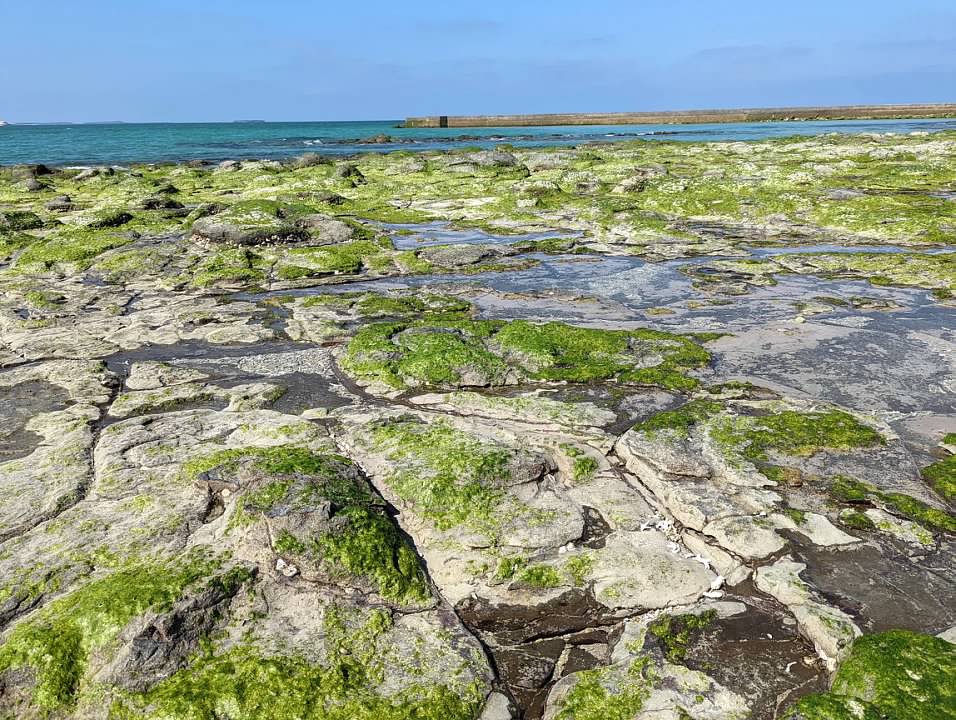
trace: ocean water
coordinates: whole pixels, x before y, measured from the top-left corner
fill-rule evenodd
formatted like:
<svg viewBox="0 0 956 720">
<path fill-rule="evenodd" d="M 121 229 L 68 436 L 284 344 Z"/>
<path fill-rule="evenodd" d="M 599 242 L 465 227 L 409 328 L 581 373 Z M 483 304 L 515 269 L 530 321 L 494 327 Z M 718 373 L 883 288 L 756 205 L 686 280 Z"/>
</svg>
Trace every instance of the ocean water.
<svg viewBox="0 0 956 720">
<path fill-rule="evenodd" d="M 9 125 L 0 128 L 0 164 L 37 163 L 60 165 L 115 164 L 190 160 L 259 159 L 287 157 L 313 151 L 336 156 L 370 151 L 429 150 L 468 146 L 492 147 L 503 142 L 525 147 L 570 145 L 591 142 L 607 142 L 638 139 L 684 141 L 734 141 L 830 133 L 905 133 L 956 130 L 956 119 L 907 120 L 737 123 L 729 124 L 589 126 L 550 126 L 507 128 L 398 129 L 399 121 L 349 122 L 292 122 L 174 123 L 126 124 L 122 123 Z M 386 144 L 369 144 L 361 141 L 383 134 L 392 139 Z"/>
</svg>

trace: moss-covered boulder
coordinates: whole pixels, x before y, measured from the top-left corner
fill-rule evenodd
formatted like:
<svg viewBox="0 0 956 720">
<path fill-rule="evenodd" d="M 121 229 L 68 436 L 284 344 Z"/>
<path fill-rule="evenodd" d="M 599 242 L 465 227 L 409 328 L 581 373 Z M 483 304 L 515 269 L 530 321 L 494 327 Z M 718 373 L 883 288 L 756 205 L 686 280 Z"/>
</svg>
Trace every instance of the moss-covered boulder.
<svg viewBox="0 0 956 720">
<path fill-rule="evenodd" d="M 956 645 L 936 637 L 900 630 L 861 637 L 855 643 L 850 654 L 837 671 L 829 693 L 810 695 L 798 701 L 786 714 L 787 720 L 877 720 L 881 719 L 950 720 L 956 717 Z"/>
<path fill-rule="evenodd" d="M 698 382 L 685 373 L 708 363 L 710 355 L 691 339 L 670 333 L 651 330 L 618 331 L 580 327 L 556 322 L 537 324 L 524 321 L 469 321 L 463 322 L 400 324 L 375 324 L 363 327 L 349 344 L 342 358 L 342 367 L 363 383 L 399 390 L 427 386 L 449 389 L 508 385 L 523 380 L 585 382 L 612 380 L 639 385 L 653 385 L 674 389 L 692 389 Z"/>
<path fill-rule="evenodd" d="M 248 200 L 239 202 L 214 215 L 199 218 L 192 225 L 193 236 L 215 243 L 238 245 L 253 245 L 271 242 L 285 242 L 306 240 L 309 236 L 308 231 L 296 223 L 296 213 L 286 206 L 274 201 L 266 200 Z"/>
<path fill-rule="evenodd" d="M 43 226 L 43 220 L 35 213 L 28 211 L 0 211 L 0 231 L 19 231 L 35 229 Z"/>
</svg>

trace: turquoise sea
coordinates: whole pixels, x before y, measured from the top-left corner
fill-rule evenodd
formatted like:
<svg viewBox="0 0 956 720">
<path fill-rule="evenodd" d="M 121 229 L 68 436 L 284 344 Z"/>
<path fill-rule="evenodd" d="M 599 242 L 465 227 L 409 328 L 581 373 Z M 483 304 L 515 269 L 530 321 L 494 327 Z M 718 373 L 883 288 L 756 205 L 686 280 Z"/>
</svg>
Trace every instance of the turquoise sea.
<svg viewBox="0 0 956 720">
<path fill-rule="evenodd" d="M 504 142 L 519 146 L 549 146 L 639 139 L 691 141 L 734 141 L 837 132 L 846 133 L 886 132 L 907 133 L 956 129 L 956 119 L 932 120 L 832 121 L 820 122 L 773 122 L 697 125 L 557 126 L 502 128 L 398 129 L 399 121 L 346 122 L 267 122 L 126 124 L 122 123 L 9 125 L 0 128 L 0 164 L 37 163 L 60 165 L 115 164 L 203 159 L 281 158 L 313 151 L 337 156 L 366 151 L 425 150 L 467 146 L 490 147 Z M 388 135 L 391 141 L 377 145 L 361 142 L 379 135 Z"/>
</svg>

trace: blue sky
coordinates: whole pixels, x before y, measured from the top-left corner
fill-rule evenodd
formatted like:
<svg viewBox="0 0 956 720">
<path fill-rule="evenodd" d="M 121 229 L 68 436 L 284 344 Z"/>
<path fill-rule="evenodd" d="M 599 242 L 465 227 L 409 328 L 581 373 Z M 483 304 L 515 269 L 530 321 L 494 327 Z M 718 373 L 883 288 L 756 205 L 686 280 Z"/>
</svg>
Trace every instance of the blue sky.
<svg viewBox="0 0 956 720">
<path fill-rule="evenodd" d="M 643 110 L 785 105 L 956 101 L 956 0 L 799 0 L 789 3 L 700 0 L 623 0 L 436 2 L 432 0 L 326 2 L 301 0 L 83 0 L 0 0 L 0 119 L 11 121 L 153 121 L 394 119 L 419 114 Z"/>
</svg>

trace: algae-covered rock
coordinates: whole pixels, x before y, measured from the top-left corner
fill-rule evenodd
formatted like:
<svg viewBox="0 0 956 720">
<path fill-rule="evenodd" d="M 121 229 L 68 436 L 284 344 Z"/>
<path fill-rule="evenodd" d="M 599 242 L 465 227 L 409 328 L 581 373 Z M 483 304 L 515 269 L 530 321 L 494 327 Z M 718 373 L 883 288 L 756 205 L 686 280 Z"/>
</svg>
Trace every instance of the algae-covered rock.
<svg viewBox="0 0 956 720">
<path fill-rule="evenodd" d="M 35 229 L 43 226 L 43 222 L 41 218 L 33 212 L 27 211 L 0 211 L 0 230 L 7 231 L 18 231 Z"/>
<path fill-rule="evenodd" d="M 881 718 L 921 718 L 927 720 L 945 720 L 956 716 L 956 697 L 953 680 L 956 675 L 956 646 L 940 638 L 899 630 L 857 638 L 850 653 L 838 669 L 829 693 L 802 698 L 787 712 L 786 717 L 793 720 L 863 720 Z"/>
<path fill-rule="evenodd" d="M 586 382 L 613 379 L 621 382 L 681 389 L 694 387 L 697 381 L 683 374 L 708 363 L 709 353 L 689 338 L 653 330 L 620 331 L 585 328 L 556 322 L 537 324 L 521 321 L 502 322 L 485 321 L 436 324 L 376 324 L 360 329 L 342 357 L 342 366 L 361 382 L 397 389 L 426 386 L 442 388 L 483 387 L 513 384 L 521 380 Z"/>
<path fill-rule="evenodd" d="M 17 562 L 35 563 L 55 580 L 23 593 L 24 585 L 0 588 L 2 600 L 20 599 L 0 622 L 14 618 L 0 645 L 0 708 L 19 717 L 69 716 L 98 717 L 104 703 L 128 717 L 190 716 L 226 707 L 233 717 L 340 717 L 433 714 L 466 720 L 476 718 L 490 690 L 490 674 L 481 649 L 445 606 L 435 603 L 418 559 L 355 464 L 336 454 L 322 429 L 293 416 L 267 411 L 225 413 L 203 410 L 127 420 L 109 427 L 95 450 L 96 475 L 89 493 L 63 516 L 63 524 L 20 537 Z M 71 568 L 52 539 L 94 543 L 83 565 Z M 367 606 L 363 598 L 378 598 L 395 606 L 395 611 Z M 30 572 L 21 574 L 23 584 L 39 582 Z M 82 538 L 71 532 L 77 525 L 88 527 Z M 256 693 L 245 690 L 255 677 Z M 274 699 L 263 701 L 264 686 Z"/>
<path fill-rule="evenodd" d="M 308 238 L 308 232 L 297 224 L 289 209 L 274 201 L 262 200 L 249 200 L 237 203 L 214 215 L 196 219 L 192 226 L 192 235 L 211 242 L 235 245 L 255 245 L 270 242 L 281 242 L 300 241 Z"/>
</svg>

